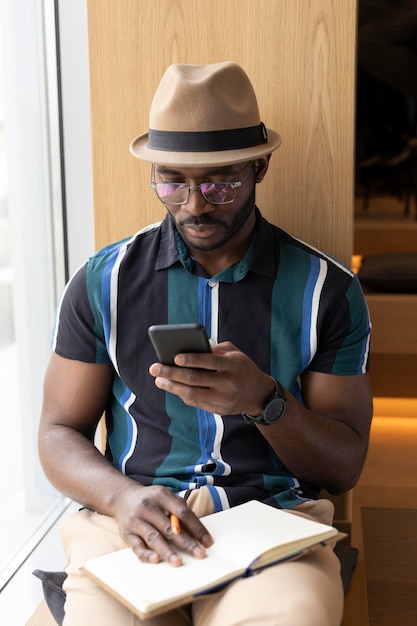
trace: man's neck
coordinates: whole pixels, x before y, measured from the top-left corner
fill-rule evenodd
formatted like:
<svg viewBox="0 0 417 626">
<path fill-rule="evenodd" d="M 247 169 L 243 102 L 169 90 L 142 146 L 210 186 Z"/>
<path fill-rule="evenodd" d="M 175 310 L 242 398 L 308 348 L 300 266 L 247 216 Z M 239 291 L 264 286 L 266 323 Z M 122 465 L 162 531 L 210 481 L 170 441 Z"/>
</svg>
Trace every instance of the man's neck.
<svg viewBox="0 0 417 626">
<path fill-rule="evenodd" d="M 187 246 L 190 254 L 199 264 L 206 271 L 209 276 L 214 276 L 226 269 L 240 262 L 247 250 L 249 246 L 253 236 L 255 221 L 250 229 L 241 229 L 246 231 L 244 232 L 239 231 L 233 239 L 228 241 L 225 245 L 210 251 L 206 251 L 200 250 Z"/>
</svg>

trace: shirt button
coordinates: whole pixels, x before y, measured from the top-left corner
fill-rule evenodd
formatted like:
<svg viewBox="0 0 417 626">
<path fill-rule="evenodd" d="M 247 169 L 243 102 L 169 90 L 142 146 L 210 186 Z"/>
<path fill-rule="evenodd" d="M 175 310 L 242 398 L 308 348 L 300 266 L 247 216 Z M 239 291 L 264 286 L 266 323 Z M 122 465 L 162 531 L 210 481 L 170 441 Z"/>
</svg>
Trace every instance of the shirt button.
<svg viewBox="0 0 417 626">
<path fill-rule="evenodd" d="M 215 452 L 214 451 L 211 455 L 212 458 L 216 460 L 218 459 L 218 454 Z"/>
<path fill-rule="evenodd" d="M 216 281 L 210 280 L 208 282 L 208 286 L 212 288 L 216 287 L 217 283 Z"/>
</svg>

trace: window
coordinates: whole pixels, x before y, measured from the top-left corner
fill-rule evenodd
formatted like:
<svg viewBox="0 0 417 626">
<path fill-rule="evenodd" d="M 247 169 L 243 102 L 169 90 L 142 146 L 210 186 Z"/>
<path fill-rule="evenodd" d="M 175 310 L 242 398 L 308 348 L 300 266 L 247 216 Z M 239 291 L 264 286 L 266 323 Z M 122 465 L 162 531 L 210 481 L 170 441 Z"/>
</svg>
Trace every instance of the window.
<svg viewBox="0 0 417 626">
<path fill-rule="evenodd" d="M 42 399 L 43 378 L 50 351 L 50 340 L 56 304 L 69 273 L 92 251 L 92 228 L 90 160 L 89 145 L 77 144 L 77 154 L 65 154 L 65 176 L 67 191 L 72 189 L 75 203 L 83 193 L 83 206 L 73 207 L 69 221 L 63 217 L 63 172 L 61 156 L 66 123 L 70 136 L 81 136 L 74 124 L 84 124 L 81 130 L 82 143 L 88 141 L 89 131 L 85 126 L 88 115 L 88 75 L 85 0 L 74 0 L 70 3 L 58 0 L 2 0 L 0 8 L 0 314 L 0 438 L 2 449 L 0 460 L 0 589 L 4 586 L 20 563 L 69 502 L 52 488 L 44 476 L 38 459 L 37 431 Z M 67 111 L 65 125 L 59 114 L 56 37 L 56 18 L 61 8 L 72 16 L 61 23 L 65 62 L 69 63 L 67 75 L 83 82 L 83 88 L 67 89 Z M 74 32 L 84 37 L 75 52 L 68 49 Z M 74 68 L 74 63 L 82 63 L 82 69 Z M 65 92 L 65 81 L 59 85 Z"/>
</svg>

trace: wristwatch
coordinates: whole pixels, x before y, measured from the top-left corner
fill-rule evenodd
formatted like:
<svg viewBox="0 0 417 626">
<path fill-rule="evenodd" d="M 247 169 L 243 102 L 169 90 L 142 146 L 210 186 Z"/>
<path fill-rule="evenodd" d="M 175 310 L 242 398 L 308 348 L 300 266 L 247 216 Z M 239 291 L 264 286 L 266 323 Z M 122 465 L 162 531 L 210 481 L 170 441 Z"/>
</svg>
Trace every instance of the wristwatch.
<svg viewBox="0 0 417 626">
<path fill-rule="evenodd" d="M 266 401 L 263 407 L 261 414 L 258 416 L 253 416 L 247 413 L 242 413 L 242 416 L 245 422 L 264 425 L 269 425 L 277 423 L 285 414 L 286 406 L 286 400 L 284 388 L 282 386 L 276 379 L 273 379 L 275 384 L 275 392 L 272 398 Z"/>
</svg>

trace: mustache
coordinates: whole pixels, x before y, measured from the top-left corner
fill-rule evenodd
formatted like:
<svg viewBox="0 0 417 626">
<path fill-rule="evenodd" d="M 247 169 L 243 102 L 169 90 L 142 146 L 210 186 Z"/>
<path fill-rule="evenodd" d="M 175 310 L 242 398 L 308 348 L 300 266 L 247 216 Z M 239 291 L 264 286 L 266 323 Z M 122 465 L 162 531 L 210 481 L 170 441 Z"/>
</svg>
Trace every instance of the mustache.
<svg viewBox="0 0 417 626">
<path fill-rule="evenodd" d="M 184 226 L 191 225 L 195 226 L 206 225 L 218 225 L 222 226 L 226 225 L 220 220 L 215 219 L 209 215 L 203 214 L 200 216 L 190 216 L 179 223 L 180 226 Z"/>
</svg>

